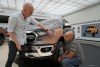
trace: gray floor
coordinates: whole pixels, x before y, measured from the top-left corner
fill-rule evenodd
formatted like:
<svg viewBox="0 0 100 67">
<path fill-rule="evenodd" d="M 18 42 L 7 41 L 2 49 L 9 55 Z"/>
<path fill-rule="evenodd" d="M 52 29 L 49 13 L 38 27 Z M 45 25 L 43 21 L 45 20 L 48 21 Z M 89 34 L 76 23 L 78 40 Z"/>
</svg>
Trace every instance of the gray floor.
<svg viewBox="0 0 100 67">
<path fill-rule="evenodd" d="M 3 44 L 5 45 L 0 46 L 0 67 L 5 67 L 5 65 L 8 55 L 7 57 L 8 53 L 8 47 L 7 43 L 7 42 Z M 12 67 L 18 67 L 18 65 L 14 63 L 13 63 Z"/>
<path fill-rule="evenodd" d="M 85 61 L 81 67 L 100 67 L 100 47 L 98 47 L 86 44 L 82 44 L 82 46 L 85 56 Z"/>
<path fill-rule="evenodd" d="M 88 45 L 88 44 L 82 44 L 82 48 L 83 48 L 85 55 L 85 58 L 86 58 L 85 62 L 80 67 L 100 67 L 100 47 L 92 46 L 92 45 Z M 26 67 L 32 67 L 35 66 L 35 67 L 41 67 L 42 66 L 42 67 L 55 67 L 55 66 L 52 65 L 52 64 L 50 64 L 51 62 L 49 60 L 43 60 L 43 61 L 32 61 L 32 60 L 29 60 L 26 62 Z M 4 45 L 0 46 L 0 67 L 5 67 L 5 64 L 7 59 L 7 54 L 8 54 L 8 46 L 7 46 L 7 43 L 4 43 Z M 18 67 L 18 65 L 16 63 L 13 63 L 13 66 L 12 67 Z M 33 62 L 35 62 L 33 63 Z M 45 63 L 44 62 L 45 62 Z M 57 66 L 56 67 L 57 67 Z"/>
</svg>

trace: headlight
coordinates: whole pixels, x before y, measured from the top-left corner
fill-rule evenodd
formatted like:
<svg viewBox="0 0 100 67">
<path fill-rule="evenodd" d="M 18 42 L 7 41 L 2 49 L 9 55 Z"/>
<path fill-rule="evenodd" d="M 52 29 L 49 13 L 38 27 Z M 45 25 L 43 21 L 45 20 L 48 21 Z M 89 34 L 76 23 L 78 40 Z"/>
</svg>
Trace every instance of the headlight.
<svg viewBox="0 0 100 67">
<path fill-rule="evenodd" d="M 27 36 L 26 41 L 29 42 L 33 42 L 36 38 L 36 34 L 32 32 L 28 33 L 26 33 L 26 38 Z"/>
</svg>

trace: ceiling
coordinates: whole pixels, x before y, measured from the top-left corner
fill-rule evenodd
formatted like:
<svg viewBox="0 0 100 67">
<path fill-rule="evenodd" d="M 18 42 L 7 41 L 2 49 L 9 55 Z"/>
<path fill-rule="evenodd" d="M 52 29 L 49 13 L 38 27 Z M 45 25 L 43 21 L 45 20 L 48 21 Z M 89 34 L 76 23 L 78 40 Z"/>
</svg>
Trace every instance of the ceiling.
<svg viewBox="0 0 100 67">
<path fill-rule="evenodd" d="M 17 10 L 22 10 L 22 7 L 25 2 L 29 2 L 32 3 L 35 9 L 35 11 L 33 12 L 38 13 L 44 14 L 55 15 L 60 15 L 61 16 L 74 12 L 87 7 L 93 5 L 98 4 L 96 3 L 100 3 L 100 0 L 0 0 L 0 8 L 2 9 Z"/>
</svg>

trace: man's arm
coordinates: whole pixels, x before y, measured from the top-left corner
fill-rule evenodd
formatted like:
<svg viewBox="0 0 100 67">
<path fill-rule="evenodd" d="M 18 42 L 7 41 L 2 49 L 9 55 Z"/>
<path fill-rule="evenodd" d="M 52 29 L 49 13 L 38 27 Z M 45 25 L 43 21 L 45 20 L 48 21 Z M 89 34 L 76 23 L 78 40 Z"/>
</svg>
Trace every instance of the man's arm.
<svg viewBox="0 0 100 67">
<path fill-rule="evenodd" d="M 44 30 L 49 34 L 47 35 L 51 35 L 52 33 L 46 26 L 40 23 L 32 17 L 30 18 L 32 18 L 31 23 L 35 24 Z"/>
<path fill-rule="evenodd" d="M 56 44 L 60 38 L 62 35 L 63 37 L 63 29 L 59 28 L 57 29 L 55 29 L 52 35 L 53 36 L 42 38 L 42 41 L 48 43 L 52 44 Z"/>
<path fill-rule="evenodd" d="M 53 34 L 52 31 L 50 31 L 47 27 L 42 24 L 39 23 L 38 26 L 44 30 L 49 34 L 47 35 L 52 35 Z"/>
<path fill-rule="evenodd" d="M 14 33 L 12 32 L 8 32 L 8 34 L 11 38 L 13 42 L 14 40 L 14 44 L 15 43 L 18 50 L 22 50 L 21 47 L 21 46 L 18 42 L 16 38 Z"/>
<path fill-rule="evenodd" d="M 14 44 L 15 43 L 18 50 L 21 50 L 21 46 L 18 42 L 16 37 L 13 31 L 14 31 L 15 28 L 17 23 L 17 18 L 15 16 L 11 16 L 9 17 L 8 26 L 8 31 L 7 29 L 8 33 L 8 34 L 12 40 L 13 42 L 14 40 Z"/>
<path fill-rule="evenodd" d="M 62 56 L 64 58 L 70 58 L 74 57 L 76 52 L 72 51 L 69 52 L 69 53 Z"/>
<path fill-rule="evenodd" d="M 39 23 L 38 26 L 41 28 L 46 31 L 48 28 L 47 28 L 42 24 Z"/>
<path fill-rule="evenodd" d="M 76 52 L 68 52 L 70 53 L 66 55 L 66 54 L 63 55 L 58 57 L 58 62 L 60 62 L 64 59 L 66 58 L 70 58 L 74 57 L 75 53 Z"/>
</svg>

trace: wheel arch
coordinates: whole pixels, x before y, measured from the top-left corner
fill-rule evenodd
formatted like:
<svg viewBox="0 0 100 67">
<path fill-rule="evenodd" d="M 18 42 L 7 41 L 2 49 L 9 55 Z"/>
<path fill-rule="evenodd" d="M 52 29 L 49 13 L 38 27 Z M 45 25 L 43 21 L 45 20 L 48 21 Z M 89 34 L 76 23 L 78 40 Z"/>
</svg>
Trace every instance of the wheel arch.
<svg viewBox="0 0 100 67">
<path fill-rule="evenodd" d="M 65 43 L 64 37 L 62 35 L 59 40 L 58 41 L 58 42 L 61 41 L 64 43 Z"/>
</svg>

